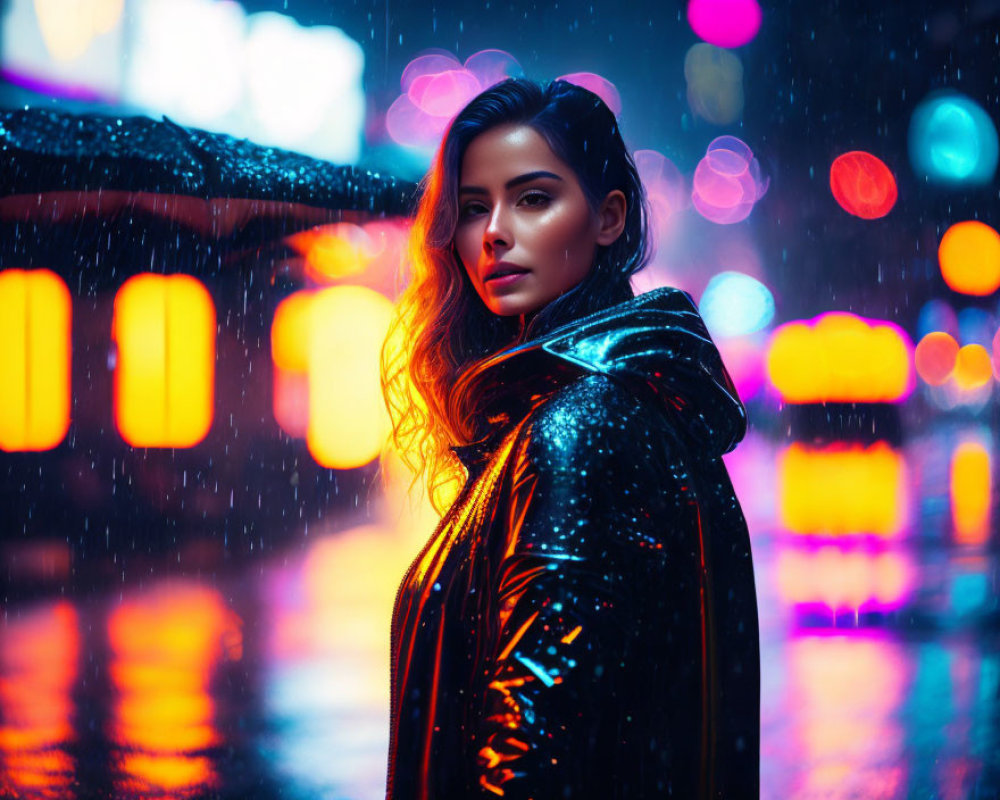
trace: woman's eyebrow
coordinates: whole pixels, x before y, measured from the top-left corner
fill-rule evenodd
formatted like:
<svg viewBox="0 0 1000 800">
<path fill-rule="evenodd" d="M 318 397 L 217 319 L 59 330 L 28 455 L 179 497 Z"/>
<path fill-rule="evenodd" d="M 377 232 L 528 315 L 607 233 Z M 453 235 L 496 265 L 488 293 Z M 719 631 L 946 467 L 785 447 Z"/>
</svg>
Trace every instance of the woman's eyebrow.
<svg viewBox="0 0 1000 800">
<path fill-rule="evenodd" d="M 524 183 L 541 178 L 549 178 L 561 181 L 563 180 L 558 174 L 543 170 L 539 170 L 520 175 L 506 182 L 505 188 L 509 189 Z M 459 194 L 489 194 L 485 188 L 477 186 L 463 186 L 459 188 Z"/>
</svg>

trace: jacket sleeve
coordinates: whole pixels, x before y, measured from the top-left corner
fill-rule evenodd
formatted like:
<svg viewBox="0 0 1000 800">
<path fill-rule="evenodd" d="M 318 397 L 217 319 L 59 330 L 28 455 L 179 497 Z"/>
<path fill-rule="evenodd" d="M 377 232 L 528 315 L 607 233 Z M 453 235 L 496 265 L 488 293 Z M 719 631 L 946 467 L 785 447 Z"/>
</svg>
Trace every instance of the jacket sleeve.
<svg viewBox="0 0 1000 800">
<path fill-rule="evenodd" d="M 653 410 L 607 376 L 591 375 L 572 383 L 537 412 L 512 468 L 509 514 L 496 577 L 497 633 L 483 680 L 485 704 L 476 735 L 476 773 L 481 797 L 532 798 L 593 797 L 613 767 L 614 751 L 629 741 L 629 722 L 620 700 L 636 676 L 632 666 L 645 621 L 644 590 L 663 581 L 664 552 L 663 531 L 673 514 L 683 515 L 682 467 L 669 463 L 672 451 L 661 427 L 650 423 Z"/>
</svg>

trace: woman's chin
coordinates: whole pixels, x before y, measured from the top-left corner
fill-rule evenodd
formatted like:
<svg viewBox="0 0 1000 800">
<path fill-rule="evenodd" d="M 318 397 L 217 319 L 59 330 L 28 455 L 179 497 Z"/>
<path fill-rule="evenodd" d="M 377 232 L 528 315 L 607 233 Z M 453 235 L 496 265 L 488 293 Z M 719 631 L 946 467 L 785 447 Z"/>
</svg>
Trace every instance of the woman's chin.
<svg viewBox="0 0 1000 800">
<path fill-rule="evenodd" d="M 542 306 L 522 298 L 507 297 L 501 298 L 493 297 L 486 306 L 495 314 L 499 316 L 510 317 L 531 314 L 536 311 Z"/>
</svg>

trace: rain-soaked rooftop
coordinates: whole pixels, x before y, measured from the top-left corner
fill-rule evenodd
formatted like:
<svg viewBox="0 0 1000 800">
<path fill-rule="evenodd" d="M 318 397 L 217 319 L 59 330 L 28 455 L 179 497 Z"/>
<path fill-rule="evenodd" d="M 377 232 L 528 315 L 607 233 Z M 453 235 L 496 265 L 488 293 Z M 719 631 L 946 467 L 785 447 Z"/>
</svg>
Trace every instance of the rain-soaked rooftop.
<svg viewBox="0 0 1000 800">
<path fill-rule="evenodd" d="M 635 293 L 676 285 L 694 298 L 749 413 L 748 436 L 724 458 L 750 529 L 761 630 L 761 797 L 773 800 L 1000 798 L 1000 603 L 998 599 L 997 429 L 1000 370 L 1000 222 L 997 175 L 1000 110 L 1000 1 L 876 4 L 847 0 L 787 4 L 741 0 L 435 3 L 173 0 L 9 0 L 0 7 L 0 796 L 32 798 L 382 798 L 389 732 L 389 620 L 399 581 L 439 520 L 401 462 L 381 446 L 388 431 L 377 367 L 393 304 L 405 284 L 406 244 L 418 184 L 450 119 L 473 95 L 505 77 L 564 78 L 596 92 L 616 114 L 651 203 L 652 261 L 631 279 Z"/>
</svg>

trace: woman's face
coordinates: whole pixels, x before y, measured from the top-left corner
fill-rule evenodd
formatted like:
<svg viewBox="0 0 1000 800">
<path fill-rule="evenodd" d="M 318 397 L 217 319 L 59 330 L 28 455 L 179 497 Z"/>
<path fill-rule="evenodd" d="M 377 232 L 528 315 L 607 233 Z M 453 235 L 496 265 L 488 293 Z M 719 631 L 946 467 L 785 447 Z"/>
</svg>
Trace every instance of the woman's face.
<svg viewBox="0 0 1000 800">
<path fill-rule="evenodd" d="M 573 169 L 556 156 L 542 136 L 528 125 L 502 125 L 482 133 L 470 142 L 462 160 L 459 179 L 459 215 L 454 242 L 461 263 L 486 306 L 497 315 L 530 315 L 583 280 L 593 265 L 597 246 L 612 244 L 624 228 L 625 198 L 621 191 L 610 192 L 596 212 L 590 207 Z M 506 271 L 515 272 L 508 277 L 491 277 Z"/>
</svg>

